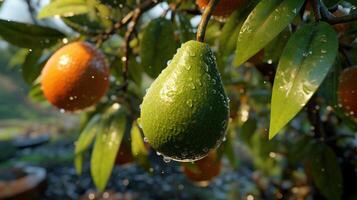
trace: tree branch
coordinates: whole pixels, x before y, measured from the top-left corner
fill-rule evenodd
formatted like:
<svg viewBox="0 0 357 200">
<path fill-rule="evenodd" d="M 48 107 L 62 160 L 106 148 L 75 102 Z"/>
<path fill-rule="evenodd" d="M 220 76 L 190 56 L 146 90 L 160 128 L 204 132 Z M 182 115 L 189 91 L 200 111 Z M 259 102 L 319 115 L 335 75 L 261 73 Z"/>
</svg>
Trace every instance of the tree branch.
<svg viewBox="0 0 357 200">
<path fill-rule="evenodd" d="M 315 18 L 315 21 L 320 21 L 322 17 L 321 16 L 320 6 L 321 4 L 320 0 L 310 0 L 313 10 Z"/>
<path fill-rule="evenodd" d="M 124 79 L 123 87 L 123 91 L 126 91 L 128 86 L 128 79 L 129 63 L 130 51 L 131 53 L 130 44 L 131 38 L 135 31 L 135 28 L 137 24 L 139 19 L 143 12 L 139 9 L 135 9 L 134 12 L 132 19 L 128 26 L 128 29 L 125 35 L 125 39 L 124 52 L 125 54 L 122 60 L 124 62 L 123 69 L 123 81 Z"/>
<path fill-rule="evenodd" d="M 143 2 L 136 8 L 136 9 L 130 12 L 124 17 L 119 21 L 112 26 L 112 28 L 105 32 L 100 34 L 97 36 L 95 38 L 96 43 L 99 45 L 109 38 L 110 36 L 114 34 L 124 26 L 127 25 L 133 18 L 136 11 L 137 13 L 137 10 L 140 10 L 140 13 L 146 12 L 148 10 L 152 8 L 158 4 L 162 2 L 162 0 L 147 0 Z"/>
<path fill-rule="evenodd" d="M 197 34 L 197 41 L 202 42 L 203 42 L 205 38 L 205 34 L 207 26 L 213 11 L 219 2 L 221 0 L 210 0 L 209 4 L 207 6 L 204 11 L 202 15 L 201 21 L 198 27 Z"/>
</svg>

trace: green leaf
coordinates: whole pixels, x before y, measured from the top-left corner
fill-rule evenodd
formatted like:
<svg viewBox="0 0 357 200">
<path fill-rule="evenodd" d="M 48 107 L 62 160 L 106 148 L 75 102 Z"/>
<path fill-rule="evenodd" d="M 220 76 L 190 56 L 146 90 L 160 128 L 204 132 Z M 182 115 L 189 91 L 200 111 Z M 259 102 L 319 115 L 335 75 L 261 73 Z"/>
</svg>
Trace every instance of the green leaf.
<svg viewBox="0 0 357 200">
<path fill-rule="evenodd" d="M 41 88 L 41 84 L 36 84 L 31 87 L 29 92 L 28 95 L 31 100 L 38 103 L 42 102 L 46 102 L 47 104 L 47 101 L 45 97 L 44 96 L 43 92 Z"/>
<path fill-rule="evenodd" d="M 76 142 L 75 149 L 75 165 L 77 173 L 80 174 L 82 173 L 82 169 L 83 157 L 84 153 L 89 147 L 92 143 L 100 127 L 100 115 L 94 115 L 89 121 L 81 133 L 80 136 Z"/>
<path fill-rule="evenodd" d="M 220 52 L 225 56 L 227 56 L 231 54 L 236 48 L 238 37 L 242 26 L 247 17 L 256 4 L 256 2 L 254 1 L 250 1 L 249 5 L 247 5 L 239 9 L 232 14 L 231 15 L 226 22 L 223 27 L 221 31 L 221 33 L 218 39 Z"/>
<path fill-rule="evenodd" d="M 283 51 L 283 50 L 291 35 L 292 34 L 290 28 L 286 28 L 274 39 L 264 48 L 264 60 L 265 60 L 269 63 L 277 63 L 279 60 Z"/>
<path fill-rule="evenodd" d="M 0 19 L 0 35 L 3 39 L 12 44 L 19 47 L 26 48 L 43 48 L 50 47 L 66 36 L 64 34 L 52 28 L 35 25 L 22 23 L 18 22 L 4 20 Z"/>
<path fill-rule="evenodd" d="M 237 44 L 235 63 L 235 65 L 239 66 L 257 53 L 263 48 L 271 41 L 282 31 L 283 31 L 299 12 L 305 0 L 262 0 L 253 10 L 250 14 L 247 19 L 244 23 L 239 34 Z"/>
<path fill-rule="evenodd" d="M 324 195 L 326 199 L 331 200 L 337 200 L 341 199 L 342 193 L 342 176 L 341 169 L 338 162 L 337 158 L 335 154 L 330 147 L 323 144 L 314 145 L 316 146 L 313 152 L 311 160 L 312 174 L 314 182 L 319 190 Z"/>
<path fill-rule="evenodd" d="M 222 31 L 218 39 L 219 41 L 219 48 L 221 53 L 226 56 L 228 55 L 235 50 L 237 43 L 238 36 L 243 23 L 241 15 L 238 11 L 236 11 L 230 16 L 225 24 L 222 29 Z"/>
<path fill-rule="evenodd" d="M 28 84 L 32 84 L 37 78 L 39 76 L 43 66 L 44 66 L 44 62 L 40 63 L 39 62 L 40 59 L 42 55 L 42 50 L 38 49 L 34 49 L 27 54 L 24 64 L 22 66 L 22 74 L 24 79 Z"/>
<path fill-rule="evenodd" d="M 306 25 L 300 29 L 291 37 L 286 46 L 280 60 L 275 79 L 273 89 L 271 109 L 271 116 L 269 136 L 270 139 L 274 137 L 305 105 L 316 91 L 323 81 L 329 70 L 333 64 L 337 54 L 338 44 L 337 36 L 333 29 L 327 24 L 324 22 L 320 22 L 322 23 Z"/>
<path fill-rule="evenodd" d="M 251 138 L 254 134 L 257 129 L 257 121 L 254 117 L 250 117 L 241 127 L 239 132 L 238 133 L 239 137 L 245 144 L 250 145 Z"/>
<path fill-rule="evenodd" d="M 38 15 L 38 18 L 41 19 L 49 17 L 58 16 L 63 16 L 65 17 L 72 16 L 80 14 L 88 13 L 91 9 L 88 5 L 86 1 L 87 0 L 55 0 L 46 6 L 42 8 Z"/>
<path fill-rule="evenodd" d="M 132 80 L 139 86 L 141 85 L 142 81 L 142 76 L 143 70 L 141 65 L 136 61 L 135 57 L 131 57 L 129 60 L 129 75 Z"/>
<path fill-rule="evenodd" d="M 341 0 L 323 0 L 324 5 L 329 8 L 336 6 L 340 1 L 341 3 Z"/>
<path fill-rule="evenodd" d="M 149 23 L 147 27 L 145 28 L 141 42 L 140 50 L 140 54 L 142 62 L 143 67 L 146 73 L 153 78 L 156 78 L 167 65 L 167 62 L 172 58 L 176 51 L 177 46 L 174 35 L 174 31 L 172 23 L 168 20 L 164 18 L 157 18 Z"/>
<path fill-rule="evenodd" d="M 96 186 L 100 192 L 104 190 L 111 174 L 120 145 L 121 142 L 124 135 L 126 122 L 126 116 L 123 110 L 117 110 L 113 117 L 110 117 L 103 121 L 102 127 L 97 134 L 91 158 L 91 175 Z"/>
<path fill-rule="evenodd" d="M 136 122 L 134 122 L 131 131 L 131 143 L 132 153 L 134 157 L 134 158 L 143 168 L 148 169 L 150 168 L 150 164 L 148 158 L 148 154 L 149 154 L 147 149 L 145 146 L 142 135 L 138 126 Z"/>
<path fill-rule="evenodd" d="M 185 15 L 178 13 L 177 16 L 177 25 L 178 25 L 177 29 L 179 32 L 180 42 L 183 43 L 188 41 L 194 39 L 194 29 L 191 23 L 189 18 Z"/>
</svg>

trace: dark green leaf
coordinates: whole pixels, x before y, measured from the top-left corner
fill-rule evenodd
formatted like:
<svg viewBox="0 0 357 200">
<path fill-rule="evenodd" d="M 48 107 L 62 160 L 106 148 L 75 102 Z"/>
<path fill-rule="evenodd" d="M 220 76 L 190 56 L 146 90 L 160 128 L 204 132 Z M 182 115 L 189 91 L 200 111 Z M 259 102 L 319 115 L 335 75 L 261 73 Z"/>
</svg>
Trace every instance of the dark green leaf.
<svg viewBox="0 0 357 200">
<path fill-rule="evenodd" d="M 102 127 L 97 134 L 91 158 L 91 175 L 96 186 L 100 191 L 104 190 L 111 174 L 120 144 L 124 135 L 126 122 L 126 116 L 123 110 L 116 110 L 114 116 L 110 117 L 103 121 Z"/>
<path fill-rule="evenodd" d="M 314 149 L 311 160 L 312 168 L 312 175 L 315 183 L 320 192 L 324 195 L 326 199 L 331 200 L 337 200 L 341 199 L 342 191 L 342 175 L 340 167 L 337 158 L 335 154 L 331 149 L 331 148 L 323 144 L 317 144 Z"/>
<path fill-rule="evenodd" d="M 56 43 L 61 39 L 65 37 L 64 34 L 52 28 L 35 25 L 22 23 L 18 22 L 3 20 L 0 19 L 0 36 L 5 40 L 13 45 L 25 48 L 41 48 L 50 47 Z"/>
<path fill-rule="evenodd" d="M 239 34 L 237 44 L 235 63 L 238 67 L 257 53 L 263 48 L 271 41 L 282 31 L 283 31 L 299 12 L 305 0 L 262 0 L 253 10 L 244 23 Z"/>
<path fill-rule="evenodd" d="M 143 70 L 141 65 L 136 61 L 135 57 L 132 57 L 129 61 L 129 74 L 131 79 L 139 86 L 141 85 L 142 81 L 142 76 Z"/>
<path fill-rule="evenodd" d="M 240 139 L 245 143 L 249 145 L 250 145 L 251 138 L 254 134 L 257 128 L 257 121 L 254 117 L 250 117 L 241 127 L 239 132 L 238 133 Z"/>
<path fill-rule="evenodd" d="M 28 94 L 29 97 L 32 101 L 40 103 L 38 102 L 47 102 L 47 101 L 44 96 L 43 92 L 41 88 L 41 84 L 37 84 L 33 86 L 32 86 Z"/>
<path fill-rule="evenodd" d="M 148 153 L 149 155 L 147 148 L 146 148 L 143 140 L 142 135 L 136 123 L 134 123 L 131 130 L 131 143 L 132 153 L 134 157 L 134 158 L 143 168 L 148 169 L 150 168 L 150 163 L 148 159 Z"/>
<path fill-rule="evenodd" d="M 328 24 L 321 22 L 322 23 L 306 25 L 300 29 L 291 37 L 282 54 L 277 71 L 273 88 L 271 111 L 271 116 L 269 138 L 273 138 L 305 105 L 316 91 L 323 81 L 334 61 L 337 54 L 338 44 L 337 36 L 333 29 Z"/>
<path fill-rule="evenodd" d="M 226 56 L 233 52 L 235 50 L 237 43 L 238 36 L 241 28 L 243 24 L 242 18 L 239 12 L 235 11 L 230 17 L 225 24 L 222 29 L 222 31 L 218 39 L 219 39 L 219 45 L 220 53 L 221 53 Z"/>
<path fill-rule="evenodd" d="M 221 53 L 225 56 L 230 55 L 236 48 L 239 33 L 244 22 L 249 14 L 256 4 L 256 2 L 252 0 L 249 4 L 234 12 L 228 19 L 223 27 L 220 35 L 218 39 L 220 52 Z"/>
<path fill-rule="evenodd" d="M 89 147 L 92 143 L 100 127 L 100 115 L 96 115 L 91 118 L 82 132 L 81 132 L 80 136 L 77 141 L 75 147 L 75 166 L 78 174 L 82 174 L 82 169 L 83 155 L 84 153 Z"/>
<path fill-rule="evenodd" d="M 88 5 L 86 0 L 55 0 L 43 8 L 41 10 L 38 15 L 39 19 L 56 16 L 64 16 L 64 17 L 87 13 L 89 12 L 91 8 Z"/>
<path fill-rule="evenodd" d="M 44 62 L 40 63 L 39 62 L 42 55 L 42 50 L 38 49 L 34 49 L 27 54 L 25 61 L 22 67 L 22 74 L 24 79 L 28 84 L 32 84 L 37 78 L 40 74 L 41 71 L 44 64 Z"/>
<path fill-rule="evenodd" d="M 291 35 L 292 34 L 290 28 L 287 28 L 282 32 L 273 40 L 264 48 L 264 59 L 269 63 L 277 63 L 279 60 L 283 51 L 283 50 Z"/>
<path fill-rule="evenodd" d="M 324 5 L 329 8 L 336 6 L 341 0 L 323 0 Z"/>
<path fill-rule="evenodd" d="M 189 18 L 185 15 L 177 13 L 177 21 L 180 40 L 181 43 L 187 42 L 188 41 L 194 39 L 194 30 Z"/>
<path fill-rule="evenodd" d="M 149 23 L 149 25 L 145 28 L 141 42 L 140 50 L 141 48 L 140 54 L 142 62 L 143 67 L 147 74 L 151 76 L 152 78 L 156 78 L 167 65 L 167 63 L 173 56 L 176 51 L 177 46 L 174 35 L 174 31 L 172 23 L 168 20 L 164 18 L 157 18 Z"/>
</svg>

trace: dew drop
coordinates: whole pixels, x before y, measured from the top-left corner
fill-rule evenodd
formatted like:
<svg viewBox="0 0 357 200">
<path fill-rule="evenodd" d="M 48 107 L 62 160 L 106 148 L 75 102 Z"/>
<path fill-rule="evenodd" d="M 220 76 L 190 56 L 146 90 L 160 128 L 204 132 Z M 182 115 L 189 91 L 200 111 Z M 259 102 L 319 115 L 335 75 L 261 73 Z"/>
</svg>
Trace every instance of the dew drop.
<svg viewBox="0 0 357 200">
<path fill-rule="evenodd" d="M 164 156 L 163 155 L 163 160 L 166 164 L 167 163 L 171 162 L 172 159 L 170 157 Z"/>
<path fill-rule="evenodd" d="M 192 100 L 187 100 L 186 103 L 191 109 L 193 106 Z"/>
</svg>

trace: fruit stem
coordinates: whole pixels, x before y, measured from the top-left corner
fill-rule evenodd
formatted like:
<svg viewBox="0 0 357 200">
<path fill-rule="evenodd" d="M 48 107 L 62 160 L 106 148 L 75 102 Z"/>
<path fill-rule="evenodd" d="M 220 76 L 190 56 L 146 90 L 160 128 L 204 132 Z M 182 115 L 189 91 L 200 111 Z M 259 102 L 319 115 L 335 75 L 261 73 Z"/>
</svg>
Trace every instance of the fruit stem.
<svg viewBox="0 0 357 200">
<path fill-rule="evenodd" d="M 206 29 L 211 16 L 213 11 L 219 2 L 221 0 L 210 0 L 209 4 L 207 6 L 204 11 L 202 15 L 201 21 L 198 27 L 196 39 L 200 42 L 204 42 Z"/>
</svg>

